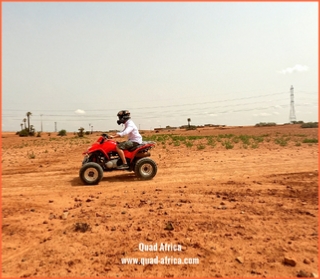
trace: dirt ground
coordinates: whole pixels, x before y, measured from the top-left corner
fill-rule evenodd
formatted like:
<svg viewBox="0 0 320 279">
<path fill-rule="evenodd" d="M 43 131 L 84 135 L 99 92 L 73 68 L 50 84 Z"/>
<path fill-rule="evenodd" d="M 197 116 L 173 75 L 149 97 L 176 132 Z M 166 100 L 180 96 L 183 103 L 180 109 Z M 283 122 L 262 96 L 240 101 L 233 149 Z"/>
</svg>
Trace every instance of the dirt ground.
<svg viewBox="0 0 320 279">
<path fill-rule="evenodd" d="M 129 171 L 114 171 L 105 173 L 102 181 L 97 186 L 84 186 L 79 179 L 79 171 L 83 157 L 82 153 L 99 137 L 98 132 L 80 139 L 71 134 L 65 137 L 59 137 L 54 133 L 43 133 L 41 137 L 22 138 L 12 133 L 2 133 L 2 277 L 110 277 L 114 278 L 187 277 L 267 277 L 318 277 L 318 143 L 306 143 L 304 139 L 318 139 L 318 128 L 305 129 L 296 124 L 270 127 L 241 127 L 207 128 L 190 131 L 143 132 L 143 136 L 174 134 L 185 136 L 212 136 L 217 140 L 215 145 L 209 145 L 206 138 L 194 140 L 192 146 L 158 142 L 156 148 L 151 151 L 151 156 L 158 164 L 158 173 L 151 181 L 140 181 Z M 239 141 L 227 150 L 226 135 L 247 135 L 264 138 L 256 144 L 244 145 Z M 141 264 L 123 263 L 135 258 L 139 260 Z"/>
</svg>

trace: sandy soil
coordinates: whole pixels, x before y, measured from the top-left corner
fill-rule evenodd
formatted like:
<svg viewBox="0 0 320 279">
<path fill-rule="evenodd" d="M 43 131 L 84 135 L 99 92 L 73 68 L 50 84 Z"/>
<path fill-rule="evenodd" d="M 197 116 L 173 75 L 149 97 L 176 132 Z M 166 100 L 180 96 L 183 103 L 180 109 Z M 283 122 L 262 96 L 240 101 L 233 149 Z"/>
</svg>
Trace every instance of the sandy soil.
<svg viewBox="0 0 320 279">
<path fill-rule="evenodd" d="M 58 137 L 55 132 L 49 136 L 44 132 L 41 137 L 20 138 L 12 133 L 2 133 L 2 277 L 137 277 L 141 278 L 163 277 L 318 277 L 318 143 L 303 143 L 304 139 L 318 138 L 318 129 L 304 129 L 296 125 L 272 127 L 244 127 L 208 128 L 195 131 L 170 131 L 157 133 L 145 132 L 143 136 L 167 134 L 214 136 L 221 135 L 222 141 L 217 140 L 215 146 L 209 145 L 207 139 L 195 139 L 191 148 L 183 144 L 158 143 L 150 156 L 158 163 L 158 172 L 154 179 L 147 181 L 139 181 L 134 174 L 126 171 L 113 171 L 106 174 L 98 186 L 83 186 L 78 175 L 84 151 L 97 139 L 98 133 L 77 139 L 72 133 L 66 137 Z M 264 141 L 247 146 L 235 141 L 233 148 L 227 149 L 224 134 L 261 136 Z M 144 264 L 122 264 L 125 258 L 144 258 Z M 172 262 L 187 259 L 190 264 L 168 264 L 168 259 Z M 160 250 L 164 245 L 180 251 Z M 280 146 L 280 138 L 287 140 L 287 145 Z M 146 249 L 158 251 L 140 251 L 142 247 Z"/>
</svg>

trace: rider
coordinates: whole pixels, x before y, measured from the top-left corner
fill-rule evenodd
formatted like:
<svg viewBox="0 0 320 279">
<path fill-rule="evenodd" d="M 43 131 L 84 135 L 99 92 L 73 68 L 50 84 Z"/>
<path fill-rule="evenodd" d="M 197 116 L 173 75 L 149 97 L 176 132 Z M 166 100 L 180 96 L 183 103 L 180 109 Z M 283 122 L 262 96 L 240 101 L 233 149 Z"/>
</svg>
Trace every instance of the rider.
<svg viewBox="0 0 320 279">
<path fill-rule="evenodd" d="M 139 132 L 138 129 L 132 120 L 131 121 L 130 112 L 127 110 L 120 110 L 117 115 L 119 119 L 120 120 L 117 120 L 118 125 L 123 124 L 124 124 L 125 128 L 122 132 L 118 132 L 114 135 L 110 135 L 111 138 L 115 138 L 122 137 L 126 135 L 128 135 L 128 140 L 126 141 L 121 142 L 117 144 L 116 148 L 119 155 L 122 160 L 123 164 L 117 167 L 117 169 L 128 169 L 129 167 L 126 160 L 123 149 L 124 150 L 126 150 L 136 146 L 142 143 L 142 137 Z"/>
</svg>

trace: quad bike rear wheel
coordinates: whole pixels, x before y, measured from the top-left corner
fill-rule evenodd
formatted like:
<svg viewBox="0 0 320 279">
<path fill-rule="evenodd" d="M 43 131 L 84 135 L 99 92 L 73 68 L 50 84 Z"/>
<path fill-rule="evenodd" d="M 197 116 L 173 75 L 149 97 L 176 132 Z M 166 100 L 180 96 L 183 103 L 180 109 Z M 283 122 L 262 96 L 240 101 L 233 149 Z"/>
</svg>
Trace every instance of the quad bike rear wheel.
<svg viewBox="0 0 320 279">
<path fill-rule="evenodd" d="M 153 178 L 156 175 L 157 171 L 157 165 L 152 159 L 148 158 L 140 158 L 136 163 L 134 169 L 135 174 L 141 179 L 145 180 L 149 180 Z"/>
<path fill-rule="evenodd" d="M 80 168 L 79 175 L 83 183 L 87 185 L 96 185 L 100 182 L 103 177 L 103 171 L 102 167 L 98 164 L 93 162 L 90 162 L 85 164 Z"/>
</svg>

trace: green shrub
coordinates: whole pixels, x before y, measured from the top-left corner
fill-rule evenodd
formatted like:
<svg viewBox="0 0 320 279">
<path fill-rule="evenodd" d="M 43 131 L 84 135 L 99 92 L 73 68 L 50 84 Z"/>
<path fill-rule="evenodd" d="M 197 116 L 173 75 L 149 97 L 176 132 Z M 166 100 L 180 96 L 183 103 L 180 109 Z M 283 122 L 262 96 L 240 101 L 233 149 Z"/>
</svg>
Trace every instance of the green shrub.
<svg viewBox="0 0 320 279">
<path fill-rule="evenodd" d="M 240 140 L 239 137 L 235 137 L 231 140 L 235 143 L 239 143 Z"/>
<path fill-rule="evenodd" d="M 203 144 L 198 144 L 197 147 L 198 150 L 202 150 L 205 149 L 205 145 Z"/>
<path fill-rule="evenodd" d="M 23 130 L 19 132 L 19 136 L 22 137 L 26 137 L 30 134 L 29 133 L 27 129 L 23 129 Z"/>
<path fill-rule="evenodd" d="M 272 126 L 276 126 L 277 124 L 273 122 L 267 122 L 269 123 L 263 122 L 259 122 L 261 123 L 258 123 L 254 126 L 259 127 L 263 127 Z"/>
<path fill-rule="evenodd" d="M 305 139 L 301 142 L 306 143 L 318 143 L 318 139 L 314 138 L 310 139 Z"/>
<path fill-rule="evenodd" d="M 193 125 L 189 125 L 191 126 L 186 127 L 186 130 L 196 130 L 197 128 L 197 127 Z"/>
<path fill-rule="evenodd" d="M 180 146 L 180 142 L 178 141 L 174 141 L 173 144 L 175 146 Z"/>
<path fill-rule="evenodd" d="M 318 122 L 310 122 L 306 123 L 304 123 L 299 127 L 304 128 L 318 128 Z"/>
<path fill-rule="evenodd" d="M 215 147 L 216 145 L 216 143 L 213 137 L 211 136 L 210 135 L 207 139 L 207 144 L 210 146 Z"/>
<path fill-rule="evenodd" d="M 246 135 L 240 135 L 239 138 L 243 143 L 243 144 L 248 145 L 250 144 L 250 136 Z"/>
<path fill-rule="evenodd" d="M 186 141 L 184 142 L 186 146 L 186 147 L 191 148 L 193 145 L 194 144 L 190 141 Z"/>
<path fill-rule="evenodd" d="M 264 141 L 264 138 L 261 136 L 252 136 L 253 140 L 258 143 L 260 143 Z"/>
<path fill-rule="evenodd" d="M 235 146 L 228 140 L 227 139 L 224 143 L 225 148 L 227 149 L 231 149 Z"/>
<path fill-rule="evenodd" d="M 288 142 L 285 138 L 276 138 L 275 141 L 275 143 L 281 146 L 285 146 L 289 143 Z"/>
<path fill-rule="evenodd" d="M 31 152 L 33 153 L 29 153 L 28 151 L 28 158 L 31 159 L 35 159 L 36 156 L 35 155 L 33 151 Z"/>
<path fill-rule="evenodd" d="M 67 131 L 63 129 L 64 130 L 60 130 L 58 133 L 58 136 L 66 136 L 67 135 Z"/>
<path fill-rule="evenodd" d="M 256 149 L 260 146 L 256 143 L 252 143 L 251 146 L 252 149 Z"/>
</svg>

